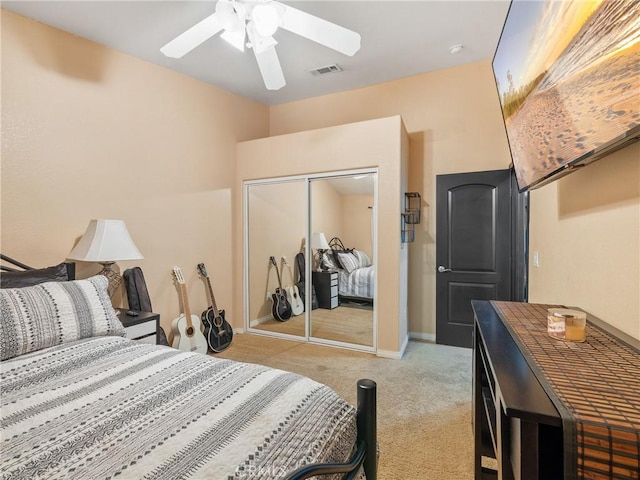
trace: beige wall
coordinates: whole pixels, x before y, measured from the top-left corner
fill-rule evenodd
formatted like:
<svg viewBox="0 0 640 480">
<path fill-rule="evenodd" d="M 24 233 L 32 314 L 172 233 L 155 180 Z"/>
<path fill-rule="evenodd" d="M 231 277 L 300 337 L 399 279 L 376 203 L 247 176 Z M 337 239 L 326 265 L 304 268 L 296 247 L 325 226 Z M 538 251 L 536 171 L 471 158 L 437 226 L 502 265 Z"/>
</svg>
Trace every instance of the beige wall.
<svg viewBox="0 0 640 480">
<path fill-rule="evenodd" d="M 140 261 L 118 263 L 121 270 L 140 264 L 145 274 L 154 309 L 161 314 L 162 323 L 167 329 L 179 310 L 179 294 L 172 281 L 171 268 L 178 264 L 186 277 L 192 311 L 199 314 L 208 304 L 205 287 L 196 274 L 196 263 L 206 262 L 219 306 L 228 310 L 231 321 L 241 314 L 234 311 L 232 303 L 232 236 L 236 142 L 268 135 L 268 108 L 195 80 L 2 10 L 2 190 L 1 194 L 2 252 L 40 267 L 62 262 L 92 218 L 123 218 L 145 259 Z M 99 271 L 99 264 L 80 264 L 80 278 Z M 122 304 L 122 293 L 114 303 Z"/>
<path fill-rule="evenodd" d="M 640 340 L 640 143 L 636 143 L 574 173 L 531 193 L 531 222 L 530 253 L 539 252 L 540 267 L 530 267 L 530 302 L 555 303 L 580 307 Z"/>
<path fill-rule="evenodd" d="M 344 195 L 341 202 L 342 220 L 342 232 L 340 236 L 346 248 L 354 248 L 364 251 L 371 258 L 373 258 L 372 231 L 373 211 L 368 208 L 374 206 L 374 195 Z"/>
<path fill-rule="evenodd" d="M 416 241 L 409 247 L 409 331 L 425 338 L 435 338 L 435 175 L 440 174 L 508 168 L 510 157 L 489 60 L 421 75 L 360 89 L 272 107 L 270 111 L 270 130 L 273 135 L 395 114 L 401 115 L 409 133 L 410 143 L 408 190 L 423 194 L 423 222 L 416 226 Z M 531 251 L 538 250 L 541 256 L 541 267 L 530 269 L 530 301 L 579 306 L 637 338 L 640 338 L 640 201 L 639 144 L 618 152 L 580 171 L 531 193 Z"/>
<path fill-rule="evenodd" d="M 244 181 L 269 177 L 288 176 L 362 168 L 378 167 L 378 220 L 379 224 L 377 246 L 384 255 L 379 256 L 377 264 L 378 290 L 388 292 L 383 296 L 379 296 L 377 303 L 378 327 L 378 350 L 393 355 L 398 353 L 405 339 L 400 337 L 400 332 L 406 329 L 406 319 L 401 316 L 406 307 L 402 306 L 398 289 L 402 277 L 400 258 L 401 247 L 399 243 L 400 215 L 403 197 L 401 175 L 403 171 L 402 140 L 406 135 L 401 119 L 397 116 L 378 120 L 351 124 L 238 143 L 237 181 L 239 188 Z M 242 300 L 242 281 L 236 281 L 236 304 L 239 311 Z M 242 252 L 236 252 L 237 271 L 243 271 L 244 265 Z M 238 226 L 238 238 L 243 238 L 242 226 Z M 236 218 L 242 218 L 242 212 L 239 207 L 236 211 Z M 242 200 L 238 195 L 238 206 Z"/>
<path fill-rule="evenodd" d="M 343 234 L 343 222 L 342 197 L 333 187 L 328 181 L 321 179 L 315 179 L 310 182 L 311 187 L 311 232 L 324 233 L 327 243 L 335 236 L 341 237 Z"/>
<path fill-rule="evenodd" d="M 320 179 L 311 181 L 312 219 L 312 232 L 323 232 L 328 242 L 334 237 L 339 237 L 347 248 L 357 248 L 364 251 L 373 259 L 373 250 L 371 232 L 372 212 L 367 208 L 374 205 L 374 195 L 342 195 L 332 187 L 329 181 Z"/>
</svg>

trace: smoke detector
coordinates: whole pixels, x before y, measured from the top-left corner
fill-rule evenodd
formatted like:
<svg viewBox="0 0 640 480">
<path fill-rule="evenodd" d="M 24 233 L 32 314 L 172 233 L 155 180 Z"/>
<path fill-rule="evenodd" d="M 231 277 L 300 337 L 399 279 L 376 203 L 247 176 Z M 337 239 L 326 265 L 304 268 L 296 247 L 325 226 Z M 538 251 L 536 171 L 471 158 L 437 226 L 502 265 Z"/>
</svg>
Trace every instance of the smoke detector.
<svg viewBox="0 0 640 480">
<path fill-rule="evenodd" d="M 315 76 L 319 76 L 343 71 L 343 70 L 340 66 L 336 64 L 332 64 L 332 65 L 325 66 L 310 70 L 310 73 Z"/>
<path fill-rule="evenodd" d="M 463 45 L 459 44 L 458 44 L 451 46 L 449 49 L 451 54 L 457 54 L 463 50 Z"/>
</svg>

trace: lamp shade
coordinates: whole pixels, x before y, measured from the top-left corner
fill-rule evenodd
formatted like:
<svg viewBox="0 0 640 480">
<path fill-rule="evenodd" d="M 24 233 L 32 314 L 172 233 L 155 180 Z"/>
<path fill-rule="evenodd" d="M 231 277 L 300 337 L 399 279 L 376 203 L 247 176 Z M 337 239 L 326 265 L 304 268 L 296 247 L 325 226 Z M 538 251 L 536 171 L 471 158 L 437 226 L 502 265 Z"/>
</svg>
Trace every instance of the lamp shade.
<svg viewBox="0 0 640 480">
<path fill-rule="evenodd" d="M 313 232 L 311 240 L 311 248 L 316 249 L 327 250 L 330 248 L 325 236 L 324 233 L 318 232 Z"/>
<path fill-rule="evenodd" d="M 93 219 L 89 224 L 81 239 L 68 255 L 68 259 L 92 262 L 112 262 L 126 260 L 134 260 L 144 258 L 136 246 L 131 238 L 123 220 L 115 220 Z"/>
</svg>

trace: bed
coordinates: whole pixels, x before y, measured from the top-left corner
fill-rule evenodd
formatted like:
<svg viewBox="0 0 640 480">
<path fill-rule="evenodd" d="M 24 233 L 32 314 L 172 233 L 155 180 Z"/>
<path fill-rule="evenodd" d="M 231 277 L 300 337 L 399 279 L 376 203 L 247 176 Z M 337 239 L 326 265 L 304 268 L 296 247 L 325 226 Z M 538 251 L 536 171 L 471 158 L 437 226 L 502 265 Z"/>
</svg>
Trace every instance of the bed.
<svg viewBox="0 0 640 480">
<path fill-rule="evenodd" d="M 329 243 L 331 250 L 330 254 L 326 254 L 323 258 L 323 263 L 324 267 L 330 270 L 337 270 L 339 275 L 338 290 L 340 301 L 352 301 L 373 305 L 375 282 L 375 267 L 373 266 L 369 257 L 364 251 L 353 248 L 346 248 L 340 238 L 334 236 Z"/>
<path fill-rule="evenodd" d="M 358 409 L 351 406 L 329 388 L 303 376 L 258 365 L 243 363 L 123 339 L 124 332 L 107 293 L 107 281 L 101 275 L 82 280 L 73 280 L 73 264 L 62 264 L 48 269 L 28 270 L 26 284 L 15 287 L 19 272 L 2 273 L 0 295 L 1 437 L 0 477 L 4 479 L 108 479 L 112 478 L 181 479 L 276 479 L 299 480 L 305 478 L 375 479 L 377 466 L 375 407 L 376 402 L 375 381 L 358 381 Z"/>
</svg>

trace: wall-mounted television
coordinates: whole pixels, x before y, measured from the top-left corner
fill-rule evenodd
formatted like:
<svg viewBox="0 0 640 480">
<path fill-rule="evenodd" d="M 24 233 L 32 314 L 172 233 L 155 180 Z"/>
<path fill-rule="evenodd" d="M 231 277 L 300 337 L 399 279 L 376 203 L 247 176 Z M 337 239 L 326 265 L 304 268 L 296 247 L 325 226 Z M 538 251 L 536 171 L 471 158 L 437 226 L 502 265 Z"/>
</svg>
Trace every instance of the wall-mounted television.
<svg viewBox="0 0 640 480">
<path fill-rule="evenodd" d="M 523 191 L 540 186 L 640 139 L 640 2 L 635 0 L 539 0 L 512 0 L 492 64 L 519 190 Z"/>
</svg>

